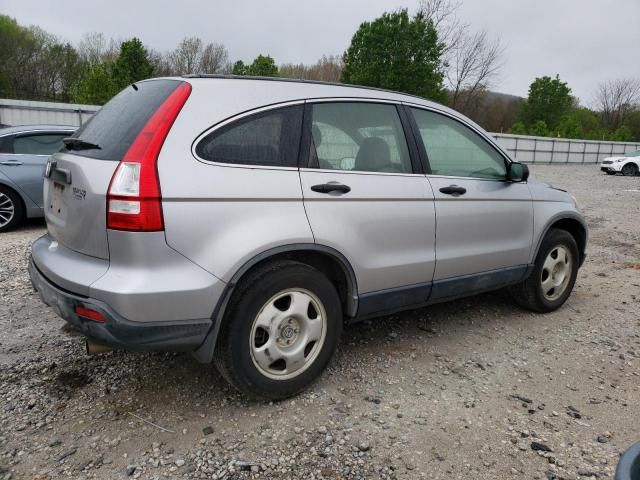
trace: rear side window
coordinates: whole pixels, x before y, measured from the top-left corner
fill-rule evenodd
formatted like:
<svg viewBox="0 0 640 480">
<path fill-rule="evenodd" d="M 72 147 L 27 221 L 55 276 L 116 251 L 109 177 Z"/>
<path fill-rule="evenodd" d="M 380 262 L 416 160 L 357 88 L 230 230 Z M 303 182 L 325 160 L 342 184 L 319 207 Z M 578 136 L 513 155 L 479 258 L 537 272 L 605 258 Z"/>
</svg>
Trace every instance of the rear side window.
<svg viewBox="0 0 640 480">
<path fill-rule="evenodd" d="M 266 166 L 296 167 L 301 131 L 303 107 L 301 105 L 281 108 L 249 116 L 227 125 L 211 133 L 201 140 L 196 147 L 196 154 L 202 159 L 215 162 L 232 164 Z"/>
<path fill-rule="evenodd" d="M 182 82 L 175 80 L 153 80 L 136 83 L 135 86 L 128 86 L 100 109 L 93 117 L 78 130 L 73 136 L 91 144 L 97 144 L 101 149 L 63 150 L 69 153 L 104 160 L 120 161 L 144 126 L 157 109 L 178 86 Z"/>
<path fill-rule="evenodd" d="M 17 136 L 13 142 L 13 154 L 20 154 L 45 155 L 50 155 L 60 150 L 63 145 L 62 139 L 70 135 L 68 134 L 59 133 L 57 134 L 44 134 Z"/>
</svg>

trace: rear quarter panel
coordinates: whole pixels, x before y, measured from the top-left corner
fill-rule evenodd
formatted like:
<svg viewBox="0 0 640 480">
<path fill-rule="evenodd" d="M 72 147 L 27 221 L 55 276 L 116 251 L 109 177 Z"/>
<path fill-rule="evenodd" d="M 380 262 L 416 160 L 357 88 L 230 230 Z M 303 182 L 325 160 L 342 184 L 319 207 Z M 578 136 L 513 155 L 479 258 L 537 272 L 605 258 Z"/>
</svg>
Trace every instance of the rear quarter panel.
<svg viewBox="0 0 640 480">
<path fill-rule="evenodd" d="M 245 91 L 233 94 L 225 86 L 226 80 L 196 82 L 191 95 L 168 135 L 158 160 L 158 168 L 162 193 L 166 240 L 171 247 L 223 281 L 228 281 L 241 266 L 256 255 L 274 247 L 296 243 L 313 243 L 313 237 L 304 209 L 298 169 L 241 167 L 207 163 L 198 160 L 192 153 L 193 142 L 204 130 L 233 115 L 268 104 L 291 100 L 290 95 L 274 82 L 270 82 L 259 91 L 250 88 L 249 82 L 239 82 Z M 269 92 L 268 86 L 274 86 L 278 92 Z"/>
</svg>

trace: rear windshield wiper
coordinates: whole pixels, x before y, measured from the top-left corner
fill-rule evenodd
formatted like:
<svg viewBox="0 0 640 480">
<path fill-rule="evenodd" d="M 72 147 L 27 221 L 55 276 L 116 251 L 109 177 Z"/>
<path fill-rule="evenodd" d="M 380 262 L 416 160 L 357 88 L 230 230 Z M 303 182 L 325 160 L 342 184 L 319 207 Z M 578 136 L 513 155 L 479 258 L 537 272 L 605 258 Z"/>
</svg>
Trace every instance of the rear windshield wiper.
<svg viewBox="0 0 640 480">
<path fill-rule="evenodd" d="M 70 150 L 79 150 L 98 149 L 102 149 L 99 145 L 89 142 L 73 137 L 65 138 L 64 137 L 63 142 L 66 148 Z"/>
</svg>

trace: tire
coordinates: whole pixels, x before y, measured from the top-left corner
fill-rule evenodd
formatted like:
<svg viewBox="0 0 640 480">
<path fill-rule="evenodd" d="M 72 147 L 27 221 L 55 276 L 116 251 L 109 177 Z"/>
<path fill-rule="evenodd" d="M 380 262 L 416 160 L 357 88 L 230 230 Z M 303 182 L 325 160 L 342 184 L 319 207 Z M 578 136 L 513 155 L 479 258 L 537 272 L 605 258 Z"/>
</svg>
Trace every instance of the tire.
<svg viewBox="0 0 640 480">
<path fill-rule="evenodd" d="M 638 175 L 638 166 L 633 163 L 629 163 L 625 165 L 624 165 L 621 171 L 624 176 L 634 176 Z"/>
<path fill-rule="evenodd" d="M 15 228 L 23 222 L 24 216 L 24 209 L 20 197 L 10 188 L 0 185 L 0 233 L 6 232 Z"/>
<path fill-rule="evenodd" d="M 519 305 L 527 309 L 541 313 L 551 312 L 562 306 L 570 295 L 574 286 L 580 261 L 578 247 L 574 238 L 569 232 L 559 229 L 551 229 L 543 240 L 536 258 L 533 270 L 528 278 L 521 283 L 514 286 L 509 289 L 512 297 Z M 567 262 L 562 262 L 562 253 L 567 257 Z M 565 280 L 558 286 L 554 284 L 559 282 L 561 277 Z M 555 251 L 556 258 L 552 257 Z"/>
<path fill-rule="evenodd" d="M 281 260 L 260 267 L 239 284 L 231 300 L 218 338 L 213 361 L 223 377 L 238 390 L 254 398 L 277 400 L 293 396 L 305 388 L 318 378 L 329 362 L 339 342 L 343 324 L 341 300 L 334 286 L 319 270 L 297 261 Z"/>
</svg>

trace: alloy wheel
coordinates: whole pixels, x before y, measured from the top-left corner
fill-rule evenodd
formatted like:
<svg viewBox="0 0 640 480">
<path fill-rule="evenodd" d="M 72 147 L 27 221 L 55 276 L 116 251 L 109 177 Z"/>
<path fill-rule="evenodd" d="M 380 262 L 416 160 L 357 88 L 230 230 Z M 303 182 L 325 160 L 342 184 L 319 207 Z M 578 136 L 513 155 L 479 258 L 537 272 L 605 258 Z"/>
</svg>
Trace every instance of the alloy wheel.
<svg viewBox="0 0 640 480">
<path fill-rule="evenodd" d="M 15 213 L 15 206 L 13 200 L 8 196 L 0 191 L 0 228 L 4 227 L 10 223 L 14 217 Z"/>
</svg>

